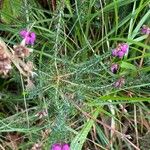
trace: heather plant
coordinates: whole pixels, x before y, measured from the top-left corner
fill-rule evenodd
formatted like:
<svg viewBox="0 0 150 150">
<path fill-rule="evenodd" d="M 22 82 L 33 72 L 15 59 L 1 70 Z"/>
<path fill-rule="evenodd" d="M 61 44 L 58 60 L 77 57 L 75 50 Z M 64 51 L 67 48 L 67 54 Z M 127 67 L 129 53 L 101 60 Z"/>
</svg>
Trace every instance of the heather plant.
<svg viewBox="0 0 150 150">
<path fill-rule="evenodd" d="M 0 29 L 0 73 L 1 77 L 0 84 L 1 91 L 0 96 L 0 148 L 4 150 L 10 149 L 33 150 L 93 150 L 106 149 L 116 150 L 125 149 L 148 150 L 150 144 L 148 140 L 150 136 L 149 131 L 150 125 L 149 121 L 150 79 L 150 59 L 149 32 L 150 4 L 149 0 L 86 0 L 82 1 L 76 0 L 54 0 L 50 1 L 42 0 L 13 0 L 15 1 L 2 0 L 0 3 L 1 20 Z"/>
</svg>

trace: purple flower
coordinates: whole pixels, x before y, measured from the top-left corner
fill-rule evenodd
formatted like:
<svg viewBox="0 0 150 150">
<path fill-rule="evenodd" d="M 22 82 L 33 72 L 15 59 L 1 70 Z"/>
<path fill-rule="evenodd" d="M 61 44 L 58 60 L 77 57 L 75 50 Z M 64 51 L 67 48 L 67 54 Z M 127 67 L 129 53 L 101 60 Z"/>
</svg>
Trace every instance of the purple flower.
<svg viewBox="0 0 150 150">
<path fill-rule="evenodd" d="M 148 36 L 150 33 L 150 27 L 149 27 L 145 25 L 143 25 L 141 29 L 141 31 L 143 34 L 147 34 Z"/>
<path fill-rule="evenodd" d="M 34 32 L 30 32 L 26 30 L 22 30 L 20 33 L 20 35 L 24 40 L 25 38 L 25 43 L 30 45 L 34 45 L 35 39 L 36 41 L 36 36 Z"/>
<path fill-rule="evenodd" d="M 129 47 L 127 43 L 122 43 L 120 47 L 122 52 L 126 53 L 127 52 Z"/>
<path fill-rule="evenodd" d="M 129 47 L 127 43 L 122 43 L 118 44 L 117 48 L 112 50 L 112 55 L 116 57 L 123 58 L 123 57 L 127 51 L 128 51 Z"/>
<path fill-rule="evenodd" d="M 69 144 L 63 143 L 65 144 L 56 143 L 54 145 L 53 143 L 51 150 L 70 150 L 70 148 Z"/>
<path fill-rule="evenodd" d="M 120 78 L 114 83 L 114 87 L 119 88 L 121 88 L 125 83 L 125 79 L 122 77 Z"/>
<path fill-rule="evenodd" d="M 53 144 L 51 150 L 61 150 L 61 144 L 55 143 L 57 144 Z"/>
<path fill-rule="evenodd" d="M 20 32 L 20 36 L 23 37 L 25 37 L 27 32 L 27 30 L 21 30 Z"/>
<path fill-rule="evenodd" d="M 70 150 L 70 146 L 68 144 L 64 144 L 62 147 L 62 150 Z"/>
<path fill-rule="evenodd" d="M 111 72 L 115 74 L 115 72 L 116 74 L 119 67 L 118 64 L 112 64 L 111 67 Z"/>
<path fill-rule="evenodd" d="M 118 57 L 120 58 L 124 58 L 123 57 L 125 53 L 123 51 L 119 51 L 118 53 Z"/>
</svg>

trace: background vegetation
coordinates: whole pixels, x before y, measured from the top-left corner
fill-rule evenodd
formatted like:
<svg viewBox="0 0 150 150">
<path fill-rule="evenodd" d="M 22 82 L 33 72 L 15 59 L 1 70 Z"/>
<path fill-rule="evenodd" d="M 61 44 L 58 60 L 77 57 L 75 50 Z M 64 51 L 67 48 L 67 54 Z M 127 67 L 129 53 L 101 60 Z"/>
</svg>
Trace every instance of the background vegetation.
<svg viewBox="0 0 150 150">
<path fill-rule="evenodd" d="M 63 142 L 70 143 L 72 150 L 109 150 L 126 150 L 141 149 L 146 150 L 150 149 L 150 119 L 149 115 L 150 111 L 150 66 L 150 53 L 149 36 L 141 34 L 140 30 L 144 24 L 150 25 L 150 0 L 50 0 L 2 0 L 0 3 L 0 12 L 1 18 L 0 31 L 0 35 L 7 45 L 12 46 L 22 42 L 19 33 L 22 29 L 29 28 L 37 34 L 36 42 L 33 48 L 33 52 L 28 59 L 34 63 L 37 75 L 33 79 L 34 86 L 29 91 L 26 87 L 26 82 L 18 69 L 14 66 L 9 77 L 0 79 L 0 149 L 5 150 L 21 150 L 34 149 L 36 144 L 40 145 L 41 149 L 48 150 L 53 143 Z M 129 43 L 129 52 L 123 59 L 119 59 L 112 57 L 112 51 L 118 43 Z M 118 63 L 120 67 L 118 72 L 114 75 L 110 70 L 112 63 Z M 114 83 L 121 78 L 125 78 L 125 84 L 120 88 L 115 88 Z"/>
</svg>

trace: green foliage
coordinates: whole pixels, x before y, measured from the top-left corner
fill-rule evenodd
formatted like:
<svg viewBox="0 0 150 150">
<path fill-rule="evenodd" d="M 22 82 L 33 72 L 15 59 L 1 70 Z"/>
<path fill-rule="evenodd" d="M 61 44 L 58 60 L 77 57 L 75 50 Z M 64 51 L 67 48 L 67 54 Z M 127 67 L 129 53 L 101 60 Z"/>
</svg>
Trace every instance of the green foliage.
<svg viewBox="0 0 150 150">
<path fill-rule="evenodd" d="M 89 133 L 91 129 L 94 124 L 94 120 L 92 119 L 90 120 L 88 120 L 87 123 L 84 124 L 84 126 L 80 132 L 81 133 L 78 133 L 76 137 L 72 140 L 71 146 L 71 150 L 81 150 L 86 139 L 88 134 Z M 96 119 L 99 114 L 99 110 L 96 110 L 92 116 L 92 118 L 95 118 Z"/>
<path fill-rule="evenodd" d="M 2 7 L 0 11 L 1 15 L 1 20 L 6 23 L 10 23 L 15 21 L 13 20 L 17 20 L 18 19 L 16 18 L 21 16 L 20 10 L 21 12 L 22 4 L 22 0 L 3 0 L 2 5 Z"/>
<path fill-rule="evenodd" d="M 72 150 L 91 149 L 131 149 L 140 147 L 138 139 L 146 134 L 149 129 L 149 119 L 148 115 L 149 111 L 150 83 L 149 68 L 150 60 L 150 56 L 148 36 L 140 34 L 140 29 L 144 23 L 148 25 L 149 15 L 149 0 L 143 0 L 139 1 L 133 0 L 91 0 L 87 1 L 73 0 L 57 1 L 56 10 L 52 11 L 48 8 L 46 9 L 35 0 L 28 1 L 10 0 L 4 0 L 1 12 L 1 19 L 3 22 L 0 26 L 0 34 L 9 46 L 16 45 L 22 40 L 19 34 L 20 29 L 28 28 L 35 32 L 37 37 L 36 43 L 33 47 L 33 52 L 28 59 L 34 63 L 38 76 L 32 79 L 35 86 L 29 90 L 25 90 L 26 82 L 14 64 L 10 77 L 5 79 L 1 79 L 0 86 L 1 91 L 0 96 L 0 127 L 1 145 L 7 149 L 6 142 L 7 136 L 15 135 L 19 133 L 20 141 L 17 148 L 23 150 L 32 148 L 34 144 L 40 142 L 45 150 L 49 149 L 53 143 L 70 143 Z M 129 43 L 129 53 L 122 59 L 112 57 L 111 53 L 118 43 Z M 121 88 L 116 88 L 112 85 L 122 77 L 125 77 L 125 83 Z M 118 72 L 114 75 L 109 68 L 114 62 L 120 66 Z M 36 115 L 44 110 L 49 114 L 39 119 Z M 132 136 L 132 142 L 127 140 L 124 134 Z M 141 67 L 138 66 L 142 58 L 144 60 Z M 45 131 L 50 131 L 46 136 Z M 101 120 L 103 124 L 96 121 Z"/>
</svg>

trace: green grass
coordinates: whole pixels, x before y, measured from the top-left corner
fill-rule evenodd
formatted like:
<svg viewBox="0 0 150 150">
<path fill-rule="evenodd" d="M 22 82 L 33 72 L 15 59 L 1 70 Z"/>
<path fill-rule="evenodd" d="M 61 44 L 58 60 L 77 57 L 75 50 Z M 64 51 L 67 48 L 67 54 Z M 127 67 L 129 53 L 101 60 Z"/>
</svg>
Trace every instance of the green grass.
<svg viewBox="0 0 150 150">
<path fill-rule="evenodd" d="M 96 150 L 103 149 L 120 150 L 127 149 L 148 150 L 150 144 L 146 137 L 149 136 L 149 123 L 150 119 L 149 114 L 150 106 L 149 102 L 150 98 L 150 74 L 149 76 L 150 52 L 149 37 L 140 33 L 140 30 L 143 24 L 150 25 L 149 19 L 150 17 L 149 0 L 85 0 L 81 1 L 77 0 L 71 0 L 57 1 L 56 10 L 52 11 L 49 7 L 45 8 L 35 0 L 28 1 L 24 0 L 20 1 L 16 0 L 11 9 L 9 8 L 8 2 L 4 0 L 5 5 L 8 8 L 1 7 L 1 15 L 0 34 L 2 39 L 11 47 L 16 44 L 20 43 L 22 39 L 19 35 L 20 29 L 29 28 L 36 33 L 37 37 L 33 52 L 28 59 L 34 63 L 38 76 L 32 79 L 35 86 L 30 90 L 26 90 L 26 83 L 24 77 L 14 65 L 9 77 L 0 79 L 0 149 L 12 150 L 19 149 L 24 150 L 31 149 L 35 143 L 41 143 L 43 150 L 49 150 L 53 143 L 65 142 L 71 144 L 71 150 Z M 122 59 L 117 59 L 111 56 L 112 49 L 116 47 L 117 43 L 127 42 L 130 46 L 129 53 Z M 113 84 L 122 76 L 125 78 L 125 84 L 120 88 L 114 88 Z M 117 74 L 113 74 L 110 70 L 111 63 L 118 63 L 120 68 Z M 45 109 L 49 114 L 40 119 L 35 115 Z M 141 59 L 143 59 L 142 67 L 139 67 Z M 15 14 L 11 13 L 12 9 L 16 10 Z"/>
</svg>

